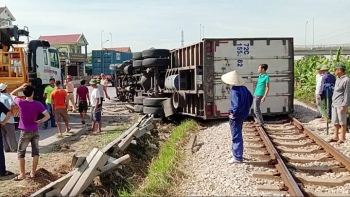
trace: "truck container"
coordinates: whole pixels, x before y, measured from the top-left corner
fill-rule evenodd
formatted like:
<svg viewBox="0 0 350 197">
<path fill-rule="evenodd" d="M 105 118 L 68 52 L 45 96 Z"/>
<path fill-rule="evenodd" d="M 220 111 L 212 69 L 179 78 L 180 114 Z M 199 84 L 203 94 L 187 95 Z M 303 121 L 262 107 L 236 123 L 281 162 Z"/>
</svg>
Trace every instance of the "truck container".
<svg viewBox="0 0 350 197">
<path fill-rule="evenodd" d="M 109 75 L 114 73 L 115 71 L 110 70 L 109 68 L 111 64 L 121 64 L 123 61 L 128 60 L 132 58 L 132 53 L 128 53 L 115 51 L 109 50 L 93 50 L 92 53 L 92 75 L 98 75 L 102 73 Z"/>
<path fill-rule="evenodd" d="M 270 89 L 267 97 L 261 108 L 263 115 L 272 115 L 289 114 L 293 112 L 294 82 L 294 57 L 293 38 L 285 38 L 205 38 L 201 42 L 181 48 L 171 50 L 171 63 L 166 72 L 165 81 L 165 91 L 166 97 L 172 97 L 172 104 L 178 113 L 208 119 L 227 118 L 230 105 L 230 86 L 225 84 L 221 80 L 221 76 L 226 73 L 235 70 L 246 80 L 246 86 L 253 94 L 259 74 L 258 69 L 259 64 L 268 64 L 268 68 L 267 73 L 270 77 Z M 253 113 L 253 109 L 251 109 L 251 116 Z"/>
</svg>

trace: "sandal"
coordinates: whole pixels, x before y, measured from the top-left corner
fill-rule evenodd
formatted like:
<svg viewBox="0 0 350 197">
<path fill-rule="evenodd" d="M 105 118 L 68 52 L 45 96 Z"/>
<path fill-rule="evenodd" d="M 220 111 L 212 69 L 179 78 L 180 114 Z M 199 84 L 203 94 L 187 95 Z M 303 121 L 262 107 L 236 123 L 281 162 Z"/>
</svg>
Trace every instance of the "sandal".
<svg viewBox="0 0 350 197">
<path fill-rule="evenodd" d="M 340 141 L 332 138 L 328 141 L 329 143 L 333 142 L 337 142 Z"/>
<path fill-rule="evenodd" d="M 26 178 L 19 178 L 19 175 L 18 175 L 12 180 L 17 181 L 21 181 L 25 179 Z"/>
<path fill-rule="evenodd" d="M 338 142 L 337 140 L 337 145 L 339 145 L 345 142 L 346 141 L 343 141 L 339 140 Z"/>
<path fill-rule="evenodd" d="M 28 179 L 34 179 L 36 177 L 34 173 L 34 176 L 32 176 L 31 172 L 29 172 L 25 174 L 30 178 Z"/>
</svg>

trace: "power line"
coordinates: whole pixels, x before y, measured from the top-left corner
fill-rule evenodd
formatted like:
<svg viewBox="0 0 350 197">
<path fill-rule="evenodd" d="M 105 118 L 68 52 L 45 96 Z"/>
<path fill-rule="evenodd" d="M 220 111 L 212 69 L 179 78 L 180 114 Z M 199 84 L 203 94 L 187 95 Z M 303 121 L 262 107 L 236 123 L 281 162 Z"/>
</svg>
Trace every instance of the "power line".
<svg viewBox="0 0 350 197">
<path fill-rule="evenodd" d="M 181 35 L 181 47 L 184 47 L 184 32 L 182 28 Z"/>
<path fill-rule="evenodd" d="M 350 34 L 350 31 L 343 33 L 332 36 L 326 37 L 322 39 L 318 39 L 317 41 L 320 41 L 329 39 L 339 37 L 345 35 Z"/>
</svg>

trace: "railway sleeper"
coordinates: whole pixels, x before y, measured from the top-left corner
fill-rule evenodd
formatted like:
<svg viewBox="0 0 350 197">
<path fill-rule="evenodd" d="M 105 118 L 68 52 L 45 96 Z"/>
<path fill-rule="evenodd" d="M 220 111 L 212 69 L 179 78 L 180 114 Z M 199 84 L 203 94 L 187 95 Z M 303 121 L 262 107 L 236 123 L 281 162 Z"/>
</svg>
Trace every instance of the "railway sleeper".
<svg viewBox="0 0 350 197">
<path fill-rule="evenodd" d="M 298 143 L 288 142 L 280 142 L 274 141 L 273 143 L 279 146 L 294 147 L 294 148 L 301 147 L 305 146 L 312 145 L 315 143 L 311 141 L 302 142 Z"/>
<path fill-rule="evenodd" d="M 288 168 L 292 168 L 299 172 L 308 173 L 314 173 L 318 172 L 318 173 L 335 172 L 346 172 L 346 169 L 340 168 L 340 167 L 335 165 L 333 166 L 298 166 L 291 164 L 287 163 Z"/>
<path fill-rule="evenodd" d="M 350 194 L 336 193 L 328 193 L 316 192 L 308 189 L 304 189 L 306 190 L 304 191 L 312 197 L 348 197 L 349 195 Z"/>
<path fill-rule="evenodd" d="M 281 180 L 280 173 L 278 172 L 259 172 L 253 171 L 252 173 L 252 177 L 260 179 L 264 179 L 277 180 Z"/>
<path fill-rule="evenodd" d="M 303 154 L 318 153 L 323 153 L 324 151 L 321 147 L 319 148 L 302 149 L 294 149 L 288 148 L 278 147 L 278 149 L 279 149 L 281 153 L 296 153 Z"/>
<path fill-rule="evenodd" d="M 259 142 L 263 141 L 259 138 L 247 138 L 249 139 L 244 139 L 245 142 Z"/>
<path fill-rule="evenodd" d="M 271 131 L 265 131 L 270 135 L 280 136 L 287 135 L 296 135 L 300 134 L 300 132 L 292 130 L 292 131 L 279 132 Z"/>
<path fill-rule="evenodd" d="M 287 192 L 285 192 L 289 189 L 286 190 L 285 186 L 283 185 L 259 185 L 255 187 L 257 188 L 255 189 L 262 191 L 268 191 L 281 192 L 282 195 L 281 196 L 287 195 Z"/>
<path fill-rule="evenodd" d="M 308 177 L 302 175 L 298 175 L 298 174 L 294 176 L 298 179 L 299 179 L 299 181 L 305 184 L 311 184 L 321 186 L 329 186 L 333 187 L 338 186 L 342 186 L 348 183 L 350 183 L 350 177 L 343 177 L 336 179 L 331 179 L 327 178 L 327 179 L 324 178 Z"/>
<path fill-rule="evenodd" d="M 260 135 L 256 132 L 248 132 L 243 134 L 245 135 L 243 136 L 249 137 L 253 137 L 258 136 Z"/>
<path fill-rule="evenodd" d="M 265 130 L 270 131 L 285 131 L 294 130 L 297 128 L 294 126 L 290 126 L 286 127 L 283 126 L 279 127 L 265 127 Z"/>
<path fill-rule="evenodd" d="M 254 150 L 263 148 L 267 147 L 263 144 L 248 144 L 250 145 L 246 145 L 245 148 L 250 149 L 254 149 Z"/>
<path fill-rule="evenodd" d="M 317 161 L 321 161 L 321 162 L 333 160 L 334 159 L 329 158 L 328 156 L 324 156 L 317 158 L 304 157 L 292 156 L 294 157 L 290 156 L 282 156 L 285 158 L 290 162 L 301 163 L 308 163 Z"/>
<path fill-rule="evenodd" d="M 303 140 L 307 138 L 307 136 L 305 135 L 301 135 L 293 137 L 283 137 L 275 136 L 272 134 L 271 133 L 270 137 L 277 140 L 283 140 L 296 141 Z"/>
</svg>

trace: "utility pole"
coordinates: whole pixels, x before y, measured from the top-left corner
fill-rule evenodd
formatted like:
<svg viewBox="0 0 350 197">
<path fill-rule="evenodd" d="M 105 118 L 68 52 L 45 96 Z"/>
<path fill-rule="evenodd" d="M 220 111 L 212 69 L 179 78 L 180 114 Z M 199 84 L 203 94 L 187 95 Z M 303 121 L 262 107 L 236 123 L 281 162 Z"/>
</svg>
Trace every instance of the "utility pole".
<svg viewBox="0 0 350 197">
<path fill-rule="evenodd" d="M 314 46 L 314 17 L 313 20 L 313 40 L 312 49 Z"/>
<path fill-rule="evenodd" d="M 184 47 L 184 33 L 182 29 L 181 34 L 181 47 Z"/>
<path fill-rule="evenodd" d="M 202 38 L 204 38 L 204 26 L 202 26 Z"/>
<path fill-rule="evenodd" d="M 202 28 L 202 24 L 200 24 L 200 41 L 202 37 L 201 38 Z"/>
<path fill-rule="evenodd" d="M 306 41 L 307 39 L 306 40 L 307 36 L 307 29 L 308 21 L 306 21 L 305 26 L 305 48 L 307 45 L 306 46 Z"/>
<path fill-rule="evenodd" d="M 101 51 L 103 48 L 103 34 L 104 30 L 102 30 L 101 33 Z"/>
<path fill-rule="evenodd" d="M 113 48 L 113 41 L 112 43 L 113 40 L 112 39 L 113 37 L 111 32 L 109 33 L 110 35 L 111 41 L 110 39 L 111 43 L 111 48 Z"/>
</svg>

